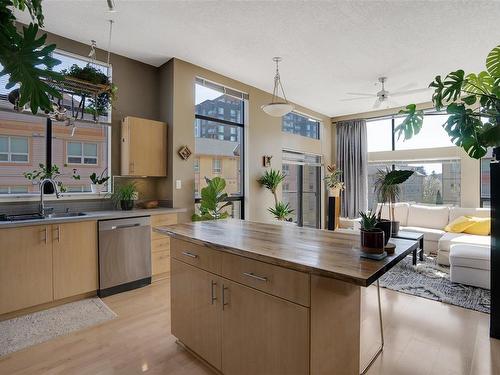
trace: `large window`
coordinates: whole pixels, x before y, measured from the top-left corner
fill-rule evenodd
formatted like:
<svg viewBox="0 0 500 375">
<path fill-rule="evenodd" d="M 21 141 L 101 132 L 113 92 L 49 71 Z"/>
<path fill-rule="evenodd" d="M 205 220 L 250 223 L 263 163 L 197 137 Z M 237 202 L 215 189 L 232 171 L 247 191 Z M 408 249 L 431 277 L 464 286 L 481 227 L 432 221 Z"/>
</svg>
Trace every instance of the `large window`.
<svg viewBox="0 0 500 375">
<path fill-rule="evenodd" d="M 282 117 L 282 131 L 315 139 L 320 139 L 320 123 L 318 120 L 314 119 L 308 117 L 294 112 L 291 112 Z"/>
<path fill-rule="evenodd" d="M 404 183 L 401 186 L 401 194 L 398 201 L 436 205 L 447 205 L 460 206 L 461 180 L 461 166 L 459 158 L 449 160 L 400 161 L 386 162 L 370 162 L 368 166 L 369 208 L 374 209 L 378 201 L 373 188 L 377 172 L 381 170 L 385 171 L 387 168 L 401 170 L 413 170 L 414 174 Z"/>
<path fill-rule="evenodd" d="M 28 110 L 19 112 L 13 111 L 12 106 L 7 99 L 8 94 L 13 88 L 7 90 L 5 85 L 9 77 L 3 76 L 0 80 L 0 196 L 4 197 L 18 195 L 35 194 L 39 192 L 38 181 L 30 181 L 24 177 L 24 173 L 38 169 L 40 164 L 46 164 L 49 157 L 52 165 L 57 165 L 61 173 L 60 180 L 66 187 L 68 193 L 85 192 L 90 191 L 90 182 L 89 176 L 93 173 L 106 175 L 111 170 L 110 163 L 111 128 L 107 125 L 110 120 L 110 112 L 100 117 L 98 123 L 94 123 L 92 114 L 88 111 L 74 121 L 74 126 L 61 122 L 51 121 L 51 142 L 46 142 L 48 118 L 42 113 L 33 116 Z M 55 69 L 60 70 L 69 68 L 73 64 L 83 67 L 88 63 L 87 59 L 61 52 L 54 52 L 55 57 L 63 62 Z M 62 104 L 71 112 L 72 104 L 77 105 L 83 99 L 76 95 L 65 94 Z M 104 64 L 99 63 L 94 65 L 103 72 L 107 70 Z M 72 178 L 73 173 L 80 175 L 80 181 Z M 87 106 L 89 104 L 88 99 L 84 99 Z"/>
<path fill-rule="evenodd" d="M 244 159 L 243 155 L 244 139 L 244 106 L 247 95 L 214 83 L 198 78 L 195 85 L 195 121 L 194 125 L 195 143 L 195 160 L 194 164 L 195 186 L 195 202 L 199 203 L 201 190 L 206 184 L 205 178 L 222 177 L 226 182 L 226 191 L 229 196 L 228 200 L 233 202 L 232 206 L 228 207 L 228 212 L 234 217 L 243 218 L 244 187 L 243 183 Z"/>
</svg>

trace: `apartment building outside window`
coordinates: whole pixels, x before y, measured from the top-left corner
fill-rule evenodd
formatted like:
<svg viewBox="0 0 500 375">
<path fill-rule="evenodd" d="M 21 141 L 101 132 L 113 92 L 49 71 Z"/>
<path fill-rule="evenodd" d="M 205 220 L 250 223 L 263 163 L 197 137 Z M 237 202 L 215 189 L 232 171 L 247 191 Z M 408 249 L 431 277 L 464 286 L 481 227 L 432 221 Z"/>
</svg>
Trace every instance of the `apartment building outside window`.
<svg viewBox="0 0 500 375">
<path fill-rule="evenodd" d="M 248 98 L 248 95 L 197 77 L 195 87 L 195 121 L 194 125 L 195 145 L 195 161 L 194 165 L 195 187 L 195 207 L 199 205 L 201 190 L 206 184 L 206 178 L 223 177 L 226 182 L 226 191 L 229 195 L 228 200 L 234 203 L 228 209 L 232 217 L 243 218 L 244 188 L 243 179 L 244 163 L 243 151 L 244 145 L 244 134 L 245 118 L 244 114 L 245 102 Z"/>
<path fill-rule="evenodd" d="M 7 163 L 24 163 L 28 162 L 29 158 L 29 141 L 28 137 L 4 136 L 0 136 L 0 163 L 4 162 Z"/>
<path fill-rule="evenodd" d="M 318 120 L 299 114 L 295 112 L 291 112 L 282 117 L 282 131 L 288 133 L 294 134 L 310 138 L 316 139 L 320 139 L 320 123 Z"/>
</svg>

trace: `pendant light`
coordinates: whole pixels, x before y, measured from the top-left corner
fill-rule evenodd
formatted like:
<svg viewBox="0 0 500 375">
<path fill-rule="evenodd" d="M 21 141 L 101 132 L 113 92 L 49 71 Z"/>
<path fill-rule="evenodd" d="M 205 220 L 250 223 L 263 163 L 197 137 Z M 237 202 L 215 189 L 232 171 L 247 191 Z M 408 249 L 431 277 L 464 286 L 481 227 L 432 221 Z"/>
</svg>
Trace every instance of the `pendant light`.
<svg viewBox="0 0 500 375">
<path fill-rule="evenodd" d="M 293 105 L 288 102 L 280 79 L 279 68 L 279 63 L 283 59 L 280 57 L 274 57 L 273 60 L 276 64 L 276 73 L 274 79 L 274 86 L 272 99 L 271 103 L 261 106 L 262 110 L 267 114 L 274 117 L 281 117 L 289 113 L 294 109 Z M 280 88 L 283 98 L 283 99 L 280 98 L 279 93 Z"/>
</svg>

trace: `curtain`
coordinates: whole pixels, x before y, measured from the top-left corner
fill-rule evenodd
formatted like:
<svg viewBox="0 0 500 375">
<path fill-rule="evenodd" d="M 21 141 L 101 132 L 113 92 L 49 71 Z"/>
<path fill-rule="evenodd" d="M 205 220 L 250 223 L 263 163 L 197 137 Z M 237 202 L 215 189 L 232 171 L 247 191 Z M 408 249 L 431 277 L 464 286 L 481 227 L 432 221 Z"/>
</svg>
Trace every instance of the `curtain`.
<svg viewBox="0 0 500 375">
<path fill-rule="evenodd" d="M 337 163 L 337 168 L 343 171 L 343 180 L 345 185 L 345 189 L 341 195 L 341 216 L 349 218 L 354 218 L 359 217 L 358 211 L 366 211 L 368 206 L 367 173 L 367 143 L 366 120 L 351 120 L 336 123 L 337 141 L 336 155 Z"/>
</svg>

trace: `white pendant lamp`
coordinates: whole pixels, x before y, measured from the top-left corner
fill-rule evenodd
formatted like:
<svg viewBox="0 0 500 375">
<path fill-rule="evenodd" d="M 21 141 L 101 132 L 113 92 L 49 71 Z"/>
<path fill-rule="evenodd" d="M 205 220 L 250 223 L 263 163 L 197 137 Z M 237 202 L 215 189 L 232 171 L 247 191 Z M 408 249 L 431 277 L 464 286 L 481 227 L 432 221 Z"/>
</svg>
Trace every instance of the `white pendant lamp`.
<svg viewBox="0 0 500 375">
<path fill-rule="evenodd" d="M 273 60 L 276 64 L 276 73 L 274 79 L 274 86 L 272 99 L 271 103 L 261 106 L 262 110 L 267 114 L 273 117 L 281 117 L 291 112 L 295 107 L 287 101 L 285 93 L 280 79 L 279 68 L 278 64 L 283 59 L 280 57 L 274 57 Z M 283 99 L 280 98 L 279 93 L 280 88 L 283 98 Z"/>
</svg>

